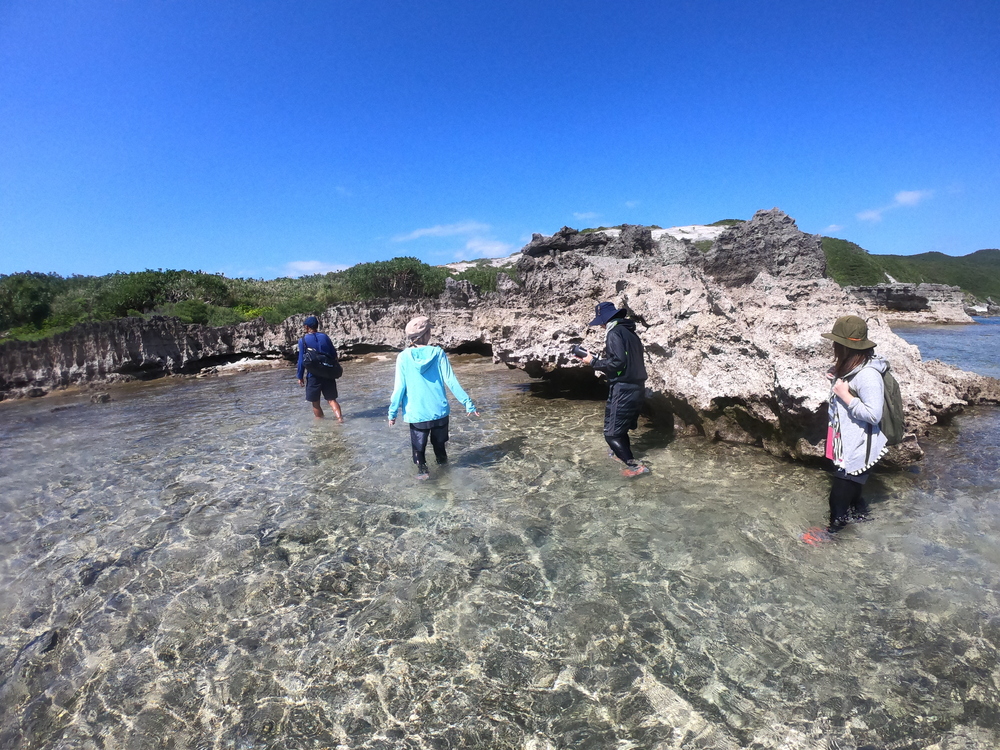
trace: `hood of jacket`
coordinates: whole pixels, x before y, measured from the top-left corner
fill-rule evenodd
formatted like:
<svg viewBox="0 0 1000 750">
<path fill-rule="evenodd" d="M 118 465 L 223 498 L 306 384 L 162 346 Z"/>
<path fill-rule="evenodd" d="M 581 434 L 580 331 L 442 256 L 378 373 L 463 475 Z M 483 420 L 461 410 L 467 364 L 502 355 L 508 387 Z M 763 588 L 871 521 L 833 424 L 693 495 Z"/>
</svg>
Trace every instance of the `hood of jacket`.
<svg viewBox="0 0 1000 750">
<path fill-rule="evenodd" d="M 613 320 L 614 326 L 609 324 L 608 329 L 609 331 L 614 327 L 622 327 L 634 332 L 636 330 L 636 326 L 634 321 L 630 319 L 626 318 L 622 318 Z"/>
<path fill-rule="evenodd" d="M 434 346 L 424 345 L 425 346 L 413 347 L 406 350 L 415 366 L 422 373 L 437 366 L 437 359 L 443 351 L 438 347 Z"/>
<path fill-rule="evenodd" d="M 860 372 L 864 367 L 869 367 L 884 375 L 889 367 L 887 360 L 879 356 L 875 356 L 868 362 L 855 368 L 845 376 L 845 379 L 852 378 Z"/>
</svg>

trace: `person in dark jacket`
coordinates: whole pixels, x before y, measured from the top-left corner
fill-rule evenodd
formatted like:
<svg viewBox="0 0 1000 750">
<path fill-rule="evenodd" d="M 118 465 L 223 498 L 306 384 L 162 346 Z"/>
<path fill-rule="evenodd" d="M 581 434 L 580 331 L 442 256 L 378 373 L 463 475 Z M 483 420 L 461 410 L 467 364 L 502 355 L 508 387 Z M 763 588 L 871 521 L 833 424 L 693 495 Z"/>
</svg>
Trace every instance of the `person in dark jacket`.
<svg viewBox="0 0 1000 750">
<path fill-rule="evenodd" d="M 297 376 L 299 385 L 305 387 L 305 399 L 311 403 L 314 416 L 318 419 L 325 418 L 320 402 L 321 397 L 327 400 L 338 422 L 343 423 L 342 410 L 337 400 L 338 394 L 336 380 L 320 378 L 304 371 L 304 356 L 306 347 L 337 356 L 337 352 L 330 338 L 324 333 L 318 332 L 318 319 L 314 316 L 309 316 L 303 322 L 305 333 L 298 342 L 298 355 Z"/>
<path fill-rule="evenodd" d="M 607 376 L 610 386 L 605 413 L 604 436 L 614 456 L 625 464 L 623 476 L 632 477 L 649 472 L 649 468 L 637 461 L 632 454 L 628 431 L 637 427 L 638 416 L 644 401 L 647 375 L 644 364 L 644 348 L 635 331 L 635 322 L 625 317 L 627 311 L 618 308 L 611 302 L 600 302 L 596 308 L 596 316 L 589 325 L 599 325 L 606 329 L 605 358 L 597 358 L 588 353 L 581 361 Z"/>
</svg>

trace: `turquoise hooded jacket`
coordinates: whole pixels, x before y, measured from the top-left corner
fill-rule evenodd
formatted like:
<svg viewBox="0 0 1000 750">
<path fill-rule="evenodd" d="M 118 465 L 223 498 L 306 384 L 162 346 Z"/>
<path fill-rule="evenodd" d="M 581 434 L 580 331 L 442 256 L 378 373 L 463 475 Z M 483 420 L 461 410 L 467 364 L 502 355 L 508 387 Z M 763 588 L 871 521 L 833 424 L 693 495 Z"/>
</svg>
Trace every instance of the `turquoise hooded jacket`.
<svg viewBox="0 0 1000 750">
<path fill-rule="evenodd" d="M 476 411 L 473 402 L 457 381 L 446 355 L 439 346 L 419 346 L 405 349 L 396 357 L 395 384 L 389 408 L 389 419 L 394 420 L 398 411 L 402 406 L 404 422 L 415 423 L 432 421 L 449 415 L 450 409 L 444 385 L 448 387 L 456 399 L 464 405 L 469 413 Z"/>
</svg>

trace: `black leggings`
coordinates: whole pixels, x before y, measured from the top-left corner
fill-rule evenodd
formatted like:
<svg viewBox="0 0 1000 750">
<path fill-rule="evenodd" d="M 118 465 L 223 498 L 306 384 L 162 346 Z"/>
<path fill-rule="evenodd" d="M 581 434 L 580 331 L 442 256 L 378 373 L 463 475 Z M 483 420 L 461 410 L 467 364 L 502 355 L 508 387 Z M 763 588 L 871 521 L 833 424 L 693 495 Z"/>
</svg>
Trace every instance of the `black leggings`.
<svg viewBox="0 0 1000 750">
<path fill-rule="evenodd" d="M 606 441 L 616 457 L 627 464 L 634 464 L 635 460 L 631 450 L 630 439 L 627 432 L 619 435 L 605 435 Z"/>
<path fill-rule="evenodd" d="M 830 531 L 838 531 L 846 525 L 852 516 L 865 516 L 869 511 L 868 503 L 862 498 L 863 484 L 836 476 L 832 480 L 832 485 L 829 499 L 830 513 Z"/>
<path fill-rule="evenodd" d="M 418 465 L 426 464 L 426 451 L 428 439 L 431 443 L 438 465 L 447 462 L 447 455 L 445 445 L 449 438 L 448 431 L 448 419 L 443 419 L 443 425 L 427 428 L 423 428 L 410 424 L 410 434 L 413 462 Z"/>
</svg>

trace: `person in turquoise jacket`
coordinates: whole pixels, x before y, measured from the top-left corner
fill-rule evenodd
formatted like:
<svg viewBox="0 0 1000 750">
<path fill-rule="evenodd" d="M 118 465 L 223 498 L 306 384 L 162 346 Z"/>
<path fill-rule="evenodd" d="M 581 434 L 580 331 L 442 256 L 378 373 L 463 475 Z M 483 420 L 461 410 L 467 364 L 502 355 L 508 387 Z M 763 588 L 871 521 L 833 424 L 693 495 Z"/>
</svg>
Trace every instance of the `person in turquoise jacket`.
<svg viewBox="0 0 1000 750">
<path fill-rule="evenodd" d="M 450 409 L 445 388 L 445 384 L 456 399 L 466 407 L 467 413 L 478 416 L 478 412 L 472 400 L 460 385 L 443 350 L 439 347 L 429 345 L 432 324 L 428 317 L 422 316 L 413 319 L 406 325 L 407 347 L 396 357 L 395 384 L 388 412 L 389 425 L 394 426 L 399 409 L 403 409 L 403 418 L 410 426 L 410 432 L 413 462 L 417 465 L 419 479 L 429 479 L 429 471 L 426 462 L 426 448 L 429 440 L 439 465 L 447 462 L 446 443 L 449 439 L 448 430 Z"/>
</svg>

